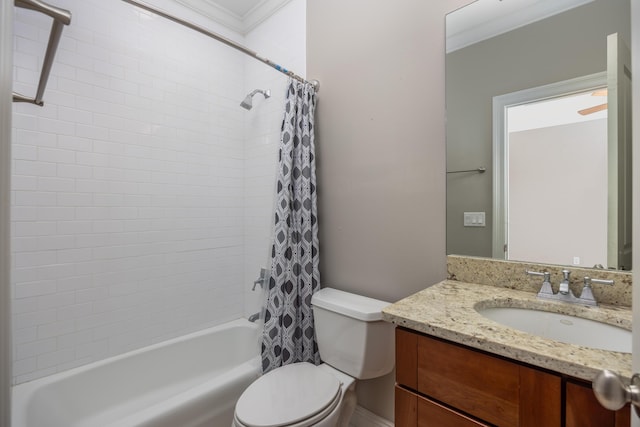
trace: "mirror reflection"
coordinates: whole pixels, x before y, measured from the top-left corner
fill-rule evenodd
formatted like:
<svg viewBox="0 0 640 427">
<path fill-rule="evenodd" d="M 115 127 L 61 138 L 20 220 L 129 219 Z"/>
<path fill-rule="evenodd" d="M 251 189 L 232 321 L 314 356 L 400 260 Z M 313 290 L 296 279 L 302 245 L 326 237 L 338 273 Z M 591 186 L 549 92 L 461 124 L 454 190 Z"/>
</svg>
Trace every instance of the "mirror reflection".
<svg viewBox="0 0 640 427">
<path fill-rule="evenodd" d="M 630 55 L 630 0 L 510 0 L 479 0 L 447 16 L 446 90 L 447 130 L 447 253 L 556 264 L 631 270 L 631 250 Z"/>
</svg>

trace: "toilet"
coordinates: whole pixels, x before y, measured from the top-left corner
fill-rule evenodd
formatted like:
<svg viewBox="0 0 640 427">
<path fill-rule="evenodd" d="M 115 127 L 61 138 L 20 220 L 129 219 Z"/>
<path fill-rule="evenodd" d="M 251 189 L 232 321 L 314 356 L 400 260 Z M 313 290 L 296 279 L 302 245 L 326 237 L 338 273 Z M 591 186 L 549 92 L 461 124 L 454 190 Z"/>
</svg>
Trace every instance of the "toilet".
<svg viewBox="0 0 640 427">
<path fill-rule="evenodd" d="M 318 366 L 304 362 L 279 367 L 260 377 L 246 389 L 237 402 L 232 427 L 347 427 L 356 405 L 355 385 L 357 379 L 363 380 L 383 376 L 392 371 L 395 363 L 394 326 L 382 321 L 382 309 L 390 303 L 329 288 L 323 288 L 312 296 L 312 303 L 318 348 L 323 363 Z"/>
</svg>

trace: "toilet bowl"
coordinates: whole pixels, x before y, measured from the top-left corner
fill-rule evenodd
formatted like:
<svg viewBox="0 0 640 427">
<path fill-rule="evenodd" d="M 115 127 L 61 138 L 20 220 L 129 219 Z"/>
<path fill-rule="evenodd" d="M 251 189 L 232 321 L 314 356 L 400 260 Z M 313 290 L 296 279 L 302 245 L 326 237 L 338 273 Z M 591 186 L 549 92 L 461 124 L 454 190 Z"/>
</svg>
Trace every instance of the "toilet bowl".
<svg viewBox="0 0 640 427">
<path fill-rule="evenodd" d="M 259 378 L 246 389 L 236 404 L 233 427 L 347 427 L 356 405 L 356 379 L 367 379 L 387 375 L 394 367 L 394 326 L 382 321 L 381 310 L 390 303 L 325 287 L 313 296 L 312 301 L 318 347 L 323 364 L 317 366 L 305 362 L 286 365 L 275 369 Z"/>
<path fill-rule="evenodd" d="M 341 416 L 345 417 L 349 409 L 344 409 L 351 406 L 351 413 L 355 406 L 354 379 L 324 364 L 317 366 L 304 362 L 284 366 L 264 375 L 253 383 L 238 400 L 234 417 L 233 427 L 271 427 L 282 426 L 295 427 L 322 426 L 331 427 L 337 426 Z"/>
</svg>

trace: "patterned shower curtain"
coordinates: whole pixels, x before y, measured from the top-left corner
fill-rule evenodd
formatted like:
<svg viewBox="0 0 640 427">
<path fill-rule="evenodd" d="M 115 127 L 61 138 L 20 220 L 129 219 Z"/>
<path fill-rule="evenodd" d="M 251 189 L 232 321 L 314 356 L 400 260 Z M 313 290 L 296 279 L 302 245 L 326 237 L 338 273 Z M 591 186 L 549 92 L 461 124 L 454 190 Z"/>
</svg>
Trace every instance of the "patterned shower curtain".
<svg viewBox="0 0 640 427">
<path fill-rule="evenodd" d="M 305 361 L 318 365 L 320 361 L 315 335 L 311 301 L 312 294 L 320 289 L 316 184 L 314 131 L 315 91 L 312 85 L 290 79 L 286 101 L 281 133 L 274 219 L 275 224 L 271 258 L 271 269 L 264 313 L 264 325 L 262 345 L 262 368 L 265 373 L 282 365 Z"/>
</svg>

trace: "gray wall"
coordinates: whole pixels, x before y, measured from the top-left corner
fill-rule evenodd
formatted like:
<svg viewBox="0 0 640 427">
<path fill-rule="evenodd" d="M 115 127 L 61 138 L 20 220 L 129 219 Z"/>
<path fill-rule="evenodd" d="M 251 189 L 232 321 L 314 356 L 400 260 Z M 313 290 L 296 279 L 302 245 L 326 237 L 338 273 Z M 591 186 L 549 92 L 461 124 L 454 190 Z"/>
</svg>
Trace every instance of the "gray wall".
<svg viewBox="0 0 640 427">
<path fill-rule="evenodd" d="M 471 0 L 403 0 L 399 1 L 341 0 L 318 0 L 307 3 L 307 77 L 321 81 L 316 120 L 320 241 L 322 285 L 390 301 L 395 301 L 444 279 L 446 274 L 445 229 L 444 19 L 445 13 Z M 359 403 L 366 408 L 389 419 L 393 416 L 393 374 L 358 384 Z"/>
<path fill-rule="evenodd" d="M 491 257 L 492 221 L 492 100 L 494 96 L 565 80 L 606 70 L 606 35 L 620 31 L 625 41 L 630 41 L 630 23 L 629 0 L 597 0 L 588 4 L 544 20 L 448 54 L 446 58 L 447 118 L 447 170 L 456 170 L 486 166 L 487 172 L 483 174 L 449 174 L 447 181 L 447 253 Z M 486 211 L 487 228 L 466 228 L 462 227 L 464 211 Z"/>
<path fill-rule="evenodd" d="M 509 135 L 509 258 L 519 260 L 534 260 L 541 263 L 591 267 L 597 264 L 607 265 L 607 192 L 608 188 L 607 169 L 607 118 L 514 132 Z M 578 265 L 573 261 L 576 256 L 580 259 Z M 556 244 L 561 237 L 562 243 Z"/>
</svg>

